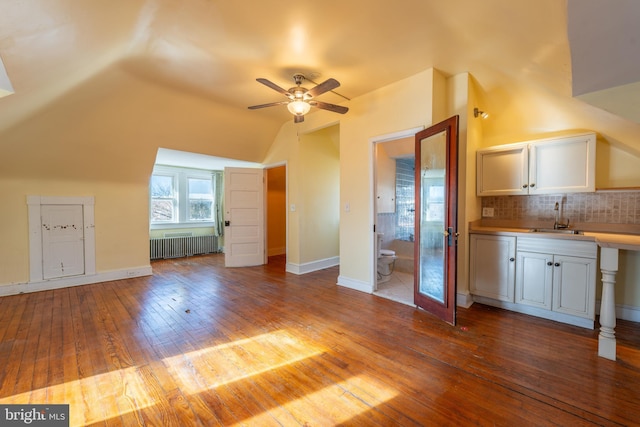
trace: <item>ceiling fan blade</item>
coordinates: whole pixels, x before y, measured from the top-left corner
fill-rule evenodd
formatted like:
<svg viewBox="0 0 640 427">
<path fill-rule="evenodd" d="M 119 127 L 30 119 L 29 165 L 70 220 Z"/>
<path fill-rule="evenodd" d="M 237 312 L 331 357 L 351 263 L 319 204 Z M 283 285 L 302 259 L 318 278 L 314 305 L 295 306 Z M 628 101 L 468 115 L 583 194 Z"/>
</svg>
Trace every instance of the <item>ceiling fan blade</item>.
<svg viewBox="0 0 640 427">
<path fill-rule="evenodd" d="M 314 97 L 324 93 L 332 90 L 340 86 L 340 83 L 336 80 L 331 78 L 320 84 L 311 89 L 306 93 L 312 97 Z"/>
<path fill-rule="evenodd" d="M 264 104 L 256 105 L 247 107 L 250 109 L 257 109 L 274 106 L 280 105 L 284 105 L 289 103 L 291 101 L 279 101 L 281 102 L 276 102 Z"/>
<path fill-rule="evenodd" d="M 293 96 L 288 92 L 288 91 L 284 89 L 272 82 L 264 78 L 257 78 L 256 80 L 261 83 L 284 95 L 290 98 Z"/>
<path fill-rule="evenodd" d="M 294 123 L 300 123 L 304 121 L 304 115 L 295 115 L 294 118 Z"/>
<path fill-rule="evenodd" d="M 312 100 L 308 102 L 311 105 L 318 108 L 327 110 L 341 114 L 343 114 L 347 113 L 349 109 L 346 107 L 319 101 Z"/>
</svg>

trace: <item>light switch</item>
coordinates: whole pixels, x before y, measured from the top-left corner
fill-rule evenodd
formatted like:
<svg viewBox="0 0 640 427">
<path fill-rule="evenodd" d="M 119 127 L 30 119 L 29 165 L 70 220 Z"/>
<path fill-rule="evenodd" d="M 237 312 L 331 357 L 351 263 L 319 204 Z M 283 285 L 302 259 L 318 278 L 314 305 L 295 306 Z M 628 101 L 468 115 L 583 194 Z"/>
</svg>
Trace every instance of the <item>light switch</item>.
<svg viewBox="0 0 640 427">
<path fill-rule="evenodd" d="M 290 206 L 290 210 L 291 212 L 295 212 L 296 210 L 296 206 L 295 204 L 291 204 Z"/>
<path fill-rule="evenodd" d="M 345 208 L 345 212 L 350 212 L 350 204 L 351 203 L 347 202 L 345 204 L 344 210 Z"/>
<path fill-rule="evenodd" d="M 493 217 L 494 215 L 494 208 L 492 207 L 484 207 L 482 210 L 482 216 L 485 217 Z"/>
</svg>

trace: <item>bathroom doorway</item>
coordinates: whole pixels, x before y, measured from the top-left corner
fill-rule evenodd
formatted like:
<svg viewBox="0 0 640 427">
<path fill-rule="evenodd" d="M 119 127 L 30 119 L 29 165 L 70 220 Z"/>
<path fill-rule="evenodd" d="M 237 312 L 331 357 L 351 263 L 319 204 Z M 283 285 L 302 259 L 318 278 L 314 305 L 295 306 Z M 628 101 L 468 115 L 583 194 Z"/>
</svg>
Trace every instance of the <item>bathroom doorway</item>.
<svg viewBox="0 0 640 427">
<path fill-rule="evenodd" d="M 374 248 L 373 294 L 409 305 L 414 306 L 414 259 L 415 189 L 415 134 L 423 128 L 417 128 L 394 134 L 381 137 L 373 141 L 374 199 L 374 223 L 375 227 Z"/>
</svg>

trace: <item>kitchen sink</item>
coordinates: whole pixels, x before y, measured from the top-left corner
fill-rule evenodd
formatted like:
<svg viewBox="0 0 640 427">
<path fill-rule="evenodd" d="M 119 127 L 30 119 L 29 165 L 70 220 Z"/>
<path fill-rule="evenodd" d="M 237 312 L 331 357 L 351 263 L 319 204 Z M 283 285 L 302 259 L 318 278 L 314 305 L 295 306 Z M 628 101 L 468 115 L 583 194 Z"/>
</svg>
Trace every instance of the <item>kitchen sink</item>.
<svg viewBox="0 0 640 427">
<path fill-rule="evenodd" d="M 539 233 L 565 234 L 582 235 L 584 234 L 584 232 L 580 230 L 570 229 L 564 229 L 542 228 L 534 228 L 529 230 L 530 232 Z"/>
</svg>

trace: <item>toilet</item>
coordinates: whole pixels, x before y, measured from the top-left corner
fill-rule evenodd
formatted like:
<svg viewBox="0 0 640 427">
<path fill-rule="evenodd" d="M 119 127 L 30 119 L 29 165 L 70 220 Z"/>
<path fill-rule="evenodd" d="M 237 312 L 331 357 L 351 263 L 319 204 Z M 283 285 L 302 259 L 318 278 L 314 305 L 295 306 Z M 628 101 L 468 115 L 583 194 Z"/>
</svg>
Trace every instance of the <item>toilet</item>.
<svg viewBox="0 0 640 427">
<path fill-rule="evenodd" d="M 382 243 L 383 233 L 377 233 L 377 243 L 376 247 L 377 251 L 377 283 L 383 283 L 389 280 L 393 271 L 393 266 L 396 258 L 395 251 L 386 249 L 382 249 Z"/>
</svg>

